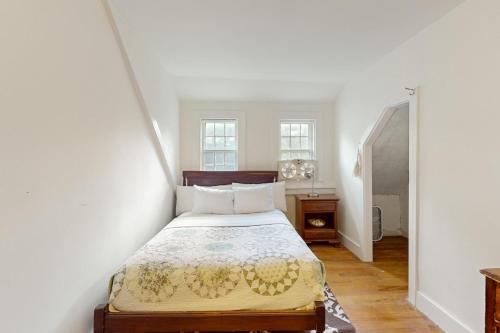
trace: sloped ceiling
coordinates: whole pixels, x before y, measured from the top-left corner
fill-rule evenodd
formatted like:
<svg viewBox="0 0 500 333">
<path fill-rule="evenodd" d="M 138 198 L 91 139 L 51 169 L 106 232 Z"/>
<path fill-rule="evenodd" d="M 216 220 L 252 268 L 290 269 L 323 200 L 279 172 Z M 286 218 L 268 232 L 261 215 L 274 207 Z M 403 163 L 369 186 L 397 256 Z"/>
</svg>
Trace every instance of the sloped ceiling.
<svg viewBox="0 0 500 333">
<path fill-rule="evenodd" d="M 408 171 L 409 165 L 408 161 L 409 145 L 409 138 L 408 134 L 409 128 L 409 115 L 408 104 L 397 110 L 386 125 L 382 133 L 376 140 L 373 146 L 373 194 L 399 194 L 406 184 L 408 184 Z"/>
<path fill-rule="evenodd" d="M 120 15 L 143 40 L 156 55 L 169 73 L 176 77 L 177 87 L 180 97 L 184 99 L 228 99 L 333 100 L 343 85 L 412 36 L 456 7 L 462 0 L 427 0 L 423 1 L 407 0 L 142 0 L 110 0 L 114 15 Z"/>
</svg>

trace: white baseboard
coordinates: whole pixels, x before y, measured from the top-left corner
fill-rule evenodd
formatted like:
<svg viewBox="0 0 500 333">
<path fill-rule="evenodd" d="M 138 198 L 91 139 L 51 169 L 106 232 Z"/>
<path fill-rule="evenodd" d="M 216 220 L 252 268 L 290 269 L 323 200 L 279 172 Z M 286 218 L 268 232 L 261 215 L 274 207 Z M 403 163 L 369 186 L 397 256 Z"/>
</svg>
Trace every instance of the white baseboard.
<svg viewBox="0 0 500 333">
<path fill-rule="evenodd" d="M 418 310 L 425 314 L 426 316 L 447 333 L 475 333 L 473 330 L 464 324 L 440 305 L 426 295 L 421 292 L 417 292 L 417 300 L 416 305 Z"/>
<path fill-rule="evenodd" d="M 387 237 L 396 236 L 402 236 L 402 233 L 398 230 L 383 230 L 383 236 L 389 236 Z"/>
<path fill-rule="evenodd" d="M 348 236 L 339 231 L 337 232 L 340 236 L 341 243 L 361 260 L 362 256 L 361 247 L 359 243 L 358 243 Z"/>
</svg>

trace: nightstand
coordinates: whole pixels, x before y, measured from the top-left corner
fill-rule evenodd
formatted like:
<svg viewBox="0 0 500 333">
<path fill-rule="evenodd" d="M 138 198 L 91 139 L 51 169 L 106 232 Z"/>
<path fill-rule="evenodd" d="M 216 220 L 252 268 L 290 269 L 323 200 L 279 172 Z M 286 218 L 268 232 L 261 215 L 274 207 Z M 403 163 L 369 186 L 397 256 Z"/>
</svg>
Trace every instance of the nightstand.
<svg viewBox="0 0 500 333">
<path fill-rule="evenodd" d="M 318 197 L 309 197 L 306 195 L 301 194 L 296 196 L 296 221 L 300 234 L 306 243 L 309 243 L 315 241 L 327 241 L 334 245 L 340 243 L 337 236 L 337 230 L 338 226 L 337 221 L 337 206 L 340 199 L 333 195 L 321 195 Z M 320 225 L 324 223 L 324 226 L 316 226 L 312 224 L 317 221 Z"/>
</svg>

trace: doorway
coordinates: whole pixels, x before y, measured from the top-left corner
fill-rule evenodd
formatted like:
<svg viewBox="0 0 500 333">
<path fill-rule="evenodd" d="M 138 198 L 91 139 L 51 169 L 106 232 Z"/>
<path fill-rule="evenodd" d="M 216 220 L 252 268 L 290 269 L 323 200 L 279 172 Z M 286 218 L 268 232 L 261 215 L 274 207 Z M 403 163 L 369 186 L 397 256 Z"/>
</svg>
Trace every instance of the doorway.
<svg viewBox="0 0 500 333">
<path fill-rule="evenodd" d="M 387 224 L 387 216 L 384 217 L 384 212 L 381 208 L 382 219 L 386 224 L 386 232 L 390 235 L 395 228 L 398 233 L 394 236 L 399 236 L 404 233 L 408 237 L 406 241 L 402 239 L 402 251 L 406 251 L 404 243 L 407 242 L 407 251 L 408 301 L 415 306 L 416 301 L 417 281 L 417 247 L 418 241 L 417 228 L 418 214 L 417 167 L 417 103 L 418 89 L 412 90 L 411 94 L 397 102 L 385 108 L 373 126 L 368 129 L 361 142 L 362 146 L 361 174 L 363 181 L 363 225 L 361 245 L 364 261 L 373 261 L 374 257 L 373 227 L 373 211 L 374 201 L 373 184 L 379 180 L 373 180 L 373 151 L 374 145 L 383 132 L 385 127 L 389 124 L 393 116 L 399 110 L 406 113 L 408 128 L 408 153 L 407 158 L 408 164 L 407 191 L 400 192 L 400 197 L 399 210 L 403 207 L 408 222 L 407 227 L 402 224 L 398 227 L 388 230 L 392 226 Z M 395 201 L 395 197 L 387 199 Z M 374 184 L 377 188 L 381 186 Z M 393 221 L 398 219 L 393 217 Z"/>
<path fill-rule="evenodd" d="M 372 220 L 373 226 L 372 230 L 373 236 L 373 260 L 376 265 L 400 281 L 401 286 L 407 285 L 408 281 L 408 201 L 409 179 L 409 103 L 405 103 L 396 107 L 387 122 L 373 142 L 372 149 L 372 191 L 373 213 Z"/>
</svg>

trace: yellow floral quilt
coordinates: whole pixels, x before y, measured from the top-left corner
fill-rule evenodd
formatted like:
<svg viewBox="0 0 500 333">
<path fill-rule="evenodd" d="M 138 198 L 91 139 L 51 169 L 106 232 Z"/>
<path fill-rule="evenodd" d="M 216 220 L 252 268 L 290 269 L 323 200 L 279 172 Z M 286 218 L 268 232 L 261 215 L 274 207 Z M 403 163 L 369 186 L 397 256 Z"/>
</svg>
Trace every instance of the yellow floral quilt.
<svg viewBox="0 0 500 333">
<path fill-rule="evenodd" d="M 312 307 L 314 300 L 323 300 L 324 271 L 323 264 L 310 250 L 280 210 L 267 213 L 236 215 L 204 215 L 184 214 L 174 220 L 128 260 L 112 278 L 109 303 L 116 311 L 183 311 L 280 310 Z"/>
</svg>

